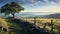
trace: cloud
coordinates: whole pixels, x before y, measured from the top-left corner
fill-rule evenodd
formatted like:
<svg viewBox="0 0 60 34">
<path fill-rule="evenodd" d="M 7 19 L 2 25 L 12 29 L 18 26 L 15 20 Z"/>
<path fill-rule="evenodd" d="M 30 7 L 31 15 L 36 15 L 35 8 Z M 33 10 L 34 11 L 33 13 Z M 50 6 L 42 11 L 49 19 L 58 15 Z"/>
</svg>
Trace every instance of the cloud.
<svg viewBox="0 0 60 34">
<path fill-rule="evenodd" d="M 20 4 L 30 6 L 41 5 L 53 4 L 60 4 L 60 0 L 0 0 L 0 4 L 8 2 L 10 2 L 14 1 L 20 3 Z"/>
<path fill-rule="evenodd" d="M 50 7 L 38 8 L 31 10 L 34 11 L 39 12 L 43 12 L 54 13 L 60 13 L 60 6 L 48 6 Z"/>
<path fill-rule="evenodd" d="M 59 4 L 60 6 L 60 0 L 23 0 L 26 4 L 25 5 L 29 7 L 33 6 L 37 6 L 46 5 L 55 5 Z"/>
<path fill-rule="evenodd" d="M 40 7 L 42 8 L 39 7 L 27 10 L 24 11 L 25 12 L 42 12 L 51 14 L 56 13 L 60 13 L 60 5 L 56 5 L 54 6 L 50 6 Z M 22 12 L 23 12 L 23 11 L 22 11 Z"/>
<path fill-rule="evenodd" d="M 7 3 L 8 2 L 13 2 L 13 1 L 17 2 L 25 7 L 26 10 L 23 12 L 29 12 L 27 11 L 31 12 L 34 11 L 35 12 L 39 11 L 37 12 L 48 12 L 52 11 L 52 13 L 60 12 L 60 5 L 60 0 L 0 0 L 0 6 Z M 53 6 L 54 5 L 59 5 L 59 6 Z M 52 5 L 52 6 L 51 8 L 50 5 Z M 44 7 L 45 5 L 45 9 Z M 46 8 L 46 6 L 47 6 L 47 7 Z M 42 8 L 41 9 L 41 7 L 42 7 Z M 50 8 L 47 8 L 48 7 Z"/>
</svg>

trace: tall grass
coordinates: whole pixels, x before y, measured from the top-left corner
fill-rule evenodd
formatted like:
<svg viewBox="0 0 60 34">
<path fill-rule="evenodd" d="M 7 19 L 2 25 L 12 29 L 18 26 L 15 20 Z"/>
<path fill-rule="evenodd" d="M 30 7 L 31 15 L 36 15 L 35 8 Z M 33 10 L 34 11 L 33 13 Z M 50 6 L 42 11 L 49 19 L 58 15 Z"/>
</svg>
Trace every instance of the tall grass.
<svg viewBox="0 0 60 34">
<path fill-rule="evenodd" d="M 6 22 L 6 19 L 2 18 L 0 18 L 0 26 L 2 26 L 4 28 L 8 29 L 9 25 L 8 27 L 8 22 Z"/>
<path fill-rule="evenodd" d="M 56 19 L 50 18 L 52 19 L 44 18 L 36 18 L 36 26 L 40 26 L 38 27 L 43 28 L 45 23 L 47 23 L 46 28 L 47 29 L 50 31 L 51 31 L 51 20 L 53 20 L 53 31 L 57 33 L 60 33 L 60 19 Z M 34 23 L 34 18 L 20 18 L 20 19 L 30 22 L 31 24 Z"/>
</svg>

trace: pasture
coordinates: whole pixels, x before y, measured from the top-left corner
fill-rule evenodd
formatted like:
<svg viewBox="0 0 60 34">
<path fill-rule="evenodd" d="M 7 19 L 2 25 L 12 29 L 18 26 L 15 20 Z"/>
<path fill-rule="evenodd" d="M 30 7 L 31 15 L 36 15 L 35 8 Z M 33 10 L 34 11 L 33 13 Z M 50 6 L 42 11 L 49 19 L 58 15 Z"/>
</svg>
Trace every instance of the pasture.
<svg viewBox="0 0 60 34">
<path fill-rule="evenodd" d="M 47 18 L 22 18 L 22 17 L 19 19 L 26 21 L 27 21 L 36 26 L 37 27 L 44 28 L 45 26 L 46 31 L 52 32 L 50 31 L 54 30 L 52 31 L 59 34 L 60 32 L 60 19 Z M 34 23 L 35 21 L 35 25 Z"/>
<path fill-rule="evenodd" d="M 30 26 L 29 24 L 32 24 L 32 26 L 35 26 L 35 27 L 40 27 L 41 29 L 44 29 L 46 32 L 53 32 L 57 34 L 60 34 L 60 19 L 53 19 L 53 18 L 51 18 L 49 19 L 49 18 L 25 18 L 25 17 L 23 18 L 22 17 L 18 19 L 5 19 L 5 18 L 0 18 L 0 22 L 2 24 L 3 28 L 5 28 L 11 31 L 11 29 L 8 29 L 8 28 L 12 28 L 13 27 L 12 31 L 13 30 L 13 32 L 10 32 L 9 31 L 4 33 L 4 34 L 6 33 L 7 34 L 11 33 L 12 34 L 13 33 L 14 34 L 15 32 L 17 33 L 18 32 L 18 33 L 23 33 L 24 34 L 24 33 L 27 33 L 28 34 L 28 31 L 30 34 L 31 32 L 29 32 Z M 18 32 L 18 31 L 22 31 L 22 32 Z M 0 34 L 4 32 L 0 32 Z M 29 23 L 29 24 L 26 23 Z M 28 28 L 29 27 L 29 29 Z M 23 33 L 23 32 L 25 32 Z M 26 22 L 27 21 L 27 22 Z M 26 26 L 27 25 L 27 26 Z M 17 32 L 16 32 L 17 31 Z"/>
</svg>

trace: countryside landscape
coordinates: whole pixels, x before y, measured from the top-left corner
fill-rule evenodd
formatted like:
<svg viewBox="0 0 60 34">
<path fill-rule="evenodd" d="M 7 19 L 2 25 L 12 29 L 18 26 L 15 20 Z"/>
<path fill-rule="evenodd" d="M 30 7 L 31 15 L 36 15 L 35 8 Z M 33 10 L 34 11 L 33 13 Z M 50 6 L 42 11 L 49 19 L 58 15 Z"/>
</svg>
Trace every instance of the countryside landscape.
<svg viewBox="0 0 60 34">
<path fill-rule="evenodd" d="M 60 34 L 60 0 L 0 0 L 0 34 Z"/>
</svg>

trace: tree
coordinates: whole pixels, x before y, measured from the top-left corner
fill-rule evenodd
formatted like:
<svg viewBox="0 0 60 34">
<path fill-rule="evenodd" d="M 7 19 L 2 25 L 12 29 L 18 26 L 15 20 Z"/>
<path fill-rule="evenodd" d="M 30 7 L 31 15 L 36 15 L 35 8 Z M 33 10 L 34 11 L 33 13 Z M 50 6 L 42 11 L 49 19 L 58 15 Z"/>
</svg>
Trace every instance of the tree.
<svg viewBox="0 0 60 34">
<path fill-rule="evenodd" d="M 8 13 L 9 15 L 9 4 L 7 4 L 1 7 L 1 13 L 5 13 L 5 17 Z"/>
<path fill-rule="evenodd" d="M 9 5 L 9 3 L 1 7 L 1 13 L 10 14 L 12 14 L 14 19 L 15 15 L 13 14 L 18 13 L 22 10 L 24 10 L 24 8 L 16 2 L 11 2 Z"/>
</svg>

